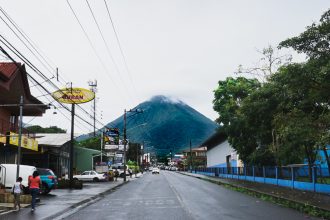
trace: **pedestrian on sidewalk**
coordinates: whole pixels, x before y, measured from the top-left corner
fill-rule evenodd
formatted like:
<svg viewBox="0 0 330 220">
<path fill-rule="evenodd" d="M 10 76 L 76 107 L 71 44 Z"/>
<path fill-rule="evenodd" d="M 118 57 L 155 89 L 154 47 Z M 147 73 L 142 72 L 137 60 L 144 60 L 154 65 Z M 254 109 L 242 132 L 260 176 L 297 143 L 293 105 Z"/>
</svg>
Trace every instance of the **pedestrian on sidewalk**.
<svg viewBox="0 0 330 220">
<path fill-rule="evenodd" d="M 131 179 L 132 177 L 132 170 L 130 169 L 128 169 L 129 175 Z"/>
<path fill-rule="evenodd" d="M 39 192 L 42 182 L 41 184 L 41 179 L 40 179 L 38 171 L 34 171 L 32 176 L 29 176 L 28 183 L 30 192 L 32 197 L 31 206 L 32 210 L 31 208 L 32 213 L 35 209 L 36 198 L 40 191 Z"/>
<path fill-rule="evenodd" d="M 20 205 L 20 196 L 23 190 L 23 185 L 21 183 L 23 179 L 21 178 L 23 177 L 18 177 L 16 182 L 13 187 L 14 203 L 14 210 L 17 210 L 17 206 L 18 206 L 18 210 L 20 210 L 21 206 Z"/>
<path fill-rule="evenodd" d="M 114 173 L 115 181 L 117 181 L 118 176 L 119 178 L 119 173 L 117 169 L 115 169 Z"/>
</svg>

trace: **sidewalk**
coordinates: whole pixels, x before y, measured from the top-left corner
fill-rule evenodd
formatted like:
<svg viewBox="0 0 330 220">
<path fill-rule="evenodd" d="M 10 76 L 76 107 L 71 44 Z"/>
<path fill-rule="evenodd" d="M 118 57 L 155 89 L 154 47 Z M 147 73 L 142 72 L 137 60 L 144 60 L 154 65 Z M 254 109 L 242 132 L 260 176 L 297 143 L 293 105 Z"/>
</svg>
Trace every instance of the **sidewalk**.
<svg viewBox="0 0 330 220">
<path fill-rule="evenodd" d="M 30 211 L 30 205 L 18 211 L 11 210 L 6 212 L 0 213 L 0 220 L 19 219 L 25 220 L 29 219 L 53 219 L 70 211 L 74 209 L 77 209 L 98 199 L 114 190 L 118 187 L 124 184 L 123 179 L 118 177 L 118 181 L 108 182 L 88 182 L 84 183 L 83 189 L 79 190 L 61 189 L 57 189 L 53 191 L 47 195 L 40 195 L 40 203 L 37 203 L 36 210 L 33 212 Z M 127 182 L 135 180 L 135 175 L 133 175 L 133 178 L 127 177 Z M 12 204 L 0 204 L 0 208 L 5 206 L 12 207 Z M 138 174 L 137 178 L 141 177 L 141 174 Z"/>
<path fill-rule="evenodd" d="M 228 179 L 197 174 L 185 172 L 179 172 L 179 173 L 201 179 L 209 181 L 217 184 L 236 188 L 237 191 L 242 191 L 246 193 L 251 194 L 257 197 L 261 197 L 265 196 L 269 197 L 271 201 L 297 209 L 301 211 L 306 212 L 307 209 L 312 212 L 315 211 L 325 213 L 320 217 L 325 217 L 330 220 L 330 194 L 324 194 L 316 193 L 308 191 L 303 191 L 287 188 L 269 184 L 265 184 L 253 182 L 234 179 Z"/>
</svg>

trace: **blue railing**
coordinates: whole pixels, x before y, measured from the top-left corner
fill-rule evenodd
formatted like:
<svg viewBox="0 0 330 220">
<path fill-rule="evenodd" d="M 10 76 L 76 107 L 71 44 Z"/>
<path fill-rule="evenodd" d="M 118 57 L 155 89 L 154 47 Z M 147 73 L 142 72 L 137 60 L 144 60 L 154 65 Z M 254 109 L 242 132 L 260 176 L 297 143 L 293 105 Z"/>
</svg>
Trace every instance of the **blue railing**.
<svg viewBox="0 0 330 220">
<path fill-rule="evenodd" d="M 301 190 L 305 190 L 323 193 L 330 193 L 330 176 L 329 172 L 327 168 L 322 168 L 319 166 L 315 166 L 310 168 L 305 165 L 301 166 L 273 167 L 258 167 L 254 166 L 250 167 L 234 167 L 226 168 L 228 167 L 214 168 L 196 168 L 190 171 L 194 173 L 199 174 L 217 177 L 236 179 L 249 181 L 276 185 Z"/>
</svg>

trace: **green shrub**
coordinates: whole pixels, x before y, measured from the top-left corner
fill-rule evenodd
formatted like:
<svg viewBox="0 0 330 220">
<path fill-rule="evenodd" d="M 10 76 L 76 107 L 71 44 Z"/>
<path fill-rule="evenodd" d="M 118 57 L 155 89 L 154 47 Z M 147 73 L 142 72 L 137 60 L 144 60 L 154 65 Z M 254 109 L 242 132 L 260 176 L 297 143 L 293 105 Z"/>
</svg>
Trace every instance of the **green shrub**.
<svg viewBox="0 0 330 220">
<path fill-rule="evenodd" d="M 70 188 L 70 180 L 64 179 L 62 179 L 58 181 L 58 183 L 57 188 L 60 189 L 65 189 Z M 72 188 L 77 189 L 82 189 L 83 187 L 83 182 L 80 180 L 73 180 L 73 183 Z"/>
</svg>

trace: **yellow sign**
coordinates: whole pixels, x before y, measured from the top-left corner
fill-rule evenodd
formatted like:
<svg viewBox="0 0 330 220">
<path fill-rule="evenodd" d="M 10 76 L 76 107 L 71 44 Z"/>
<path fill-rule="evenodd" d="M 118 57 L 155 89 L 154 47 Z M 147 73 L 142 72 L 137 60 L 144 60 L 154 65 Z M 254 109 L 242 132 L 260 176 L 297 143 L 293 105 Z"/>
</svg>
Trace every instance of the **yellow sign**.
<svg viewBox="0 0 330 220">
<path fill-rule="evenodd" d="M 82 88 L 64 88 L 66 89 L 61 89 L 56 91 L 53 93 L 52 94 L 53 98 L 62 103 L 73 104 L 79 104 L 88 102 L 94 99 L 95 97 L 95 93 L 89 90 Z"/>
<path fill-rule="evenodd" d="M 0 134 L 0 143 L 6 144 L 6 136 L 2 134 Z"/>
<path fill-rule="evenodd" d="M 21 146 L 23 148 L 29 149 L 34 151 L 38 151 L 38 144 L 37 140 L 30 138 L 29 138 L 26 136 L 22 135 L 22 139 Z M 13 145 L 18 146 L 18 134 L 10 132 L 10 135 L 9 144 Z"/>
</svg>

